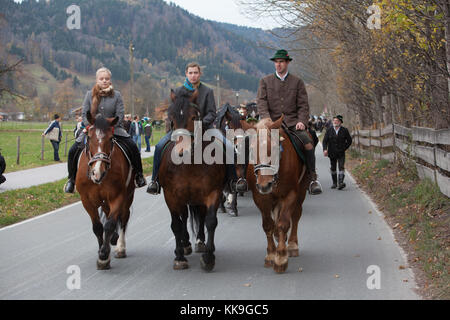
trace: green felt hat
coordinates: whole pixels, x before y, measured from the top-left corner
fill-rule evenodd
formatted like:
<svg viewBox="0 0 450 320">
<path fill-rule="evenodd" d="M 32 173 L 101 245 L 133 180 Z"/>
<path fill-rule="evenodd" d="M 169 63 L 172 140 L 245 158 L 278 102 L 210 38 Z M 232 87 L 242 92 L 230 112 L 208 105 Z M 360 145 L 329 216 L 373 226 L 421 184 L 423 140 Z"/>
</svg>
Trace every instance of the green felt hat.
<svg viewBox="0 0 450 320">
<path fill-rule="evenodd" d="M 280 49 L 282 50 L 278 50 L 275 54 L 274 57 L 269 60 L 275 61 L 273 60 L 277 59 L 284 59 L 289 61 L 293 60 L 292 59 L 289 55 L 287 51 L 283 49 Z"/>
</svg>

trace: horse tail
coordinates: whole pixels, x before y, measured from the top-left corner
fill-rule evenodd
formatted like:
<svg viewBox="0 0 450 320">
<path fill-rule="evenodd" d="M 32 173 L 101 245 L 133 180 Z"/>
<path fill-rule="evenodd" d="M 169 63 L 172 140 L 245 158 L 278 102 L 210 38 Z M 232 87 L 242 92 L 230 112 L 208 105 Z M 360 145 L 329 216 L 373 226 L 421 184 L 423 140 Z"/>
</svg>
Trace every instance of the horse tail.
<svg viewBox="0 0 450 320">
<path fill-rule="evenodd" d="M 199 222 L 200 224 L 199 217 L 199 213 L 197 209 L 193 206 L 188 206 L 190 214 L 190 223 L 192 234 L 193 232 L 193 236 L 196 240 L 199 230 Z"/>
</svg>

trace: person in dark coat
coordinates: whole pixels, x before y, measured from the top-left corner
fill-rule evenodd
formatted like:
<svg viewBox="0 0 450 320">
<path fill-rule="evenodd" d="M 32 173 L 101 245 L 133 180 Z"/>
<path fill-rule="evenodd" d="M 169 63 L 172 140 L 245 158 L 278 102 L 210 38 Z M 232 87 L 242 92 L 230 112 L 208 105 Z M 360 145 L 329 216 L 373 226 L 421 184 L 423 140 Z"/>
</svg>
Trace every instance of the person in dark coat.
<svg viewBox="0 0 450 320">
<path fill-rule="evenodd" d="M 352 145 L 352 139 L 348 130 L 342 126 L 343 120 L 342 115 L 338 115 L 332 119 L 333 126 L 327 129 L 323 142 L 323 147 L 324 157 L 328 156 L 330 158 L 331 168 L 331 173 L 333 182 L 332 189 L 338 188 L 340 191 L 346 186 L 344 182 L 345 172 L 345 151 Z M 338 164 L 339 170 L 339 178 L 337 175 L 336 169 Z"/>
<path fill-rule="evenodd" d="M 198 89 L 198 94 L 196 103 L 201 113 L 202 123 L 202 129 L 211 129 L 216 119 L 216 107 L 213 90 L 202 83 L 200 80 L 202 74 L 200 64 L 192 62 L 186 66 L 185 73 L 186 77 L 184 85 L 176 89 L 175 92 L 177 95 L 182 91 L 191 93 Z M 172 133 L 171 125 L 170 125 L 166 134 L 158 143 L 155 147 L 154 160 L 153 166 L 152 179 L 147 189 L 147 192 L 155 195 L 160 193 L 160 189 L 158 173 L 162 157 L 162 152 L 163 148 L 168 141 L 170 141 Z M 232 165 L 227 165 L 227 177 L 231 179 L 230 182 L 238 192 L 243 192 L 247 190 L 247 183 L 244 178 L 239 180 L 240 184 L 236 184 L 237 180 L 234 164 Z"/>
<path fill-rule="evenodd" d="M 62 134 L 60 124 L 59 125 L 60 120 L 60 116 L 58 114 L 54 114 L 54 119 L 49 126 L 42 135 L 44 136 L 55 129 L 57 129 L 59 133 L 58 134 L 58 140 L 50 140 L 51 143 L 53 147 L 54 153 L 54 161 L 58 162 L 62 162 L 61 161 L 59 157 L 59 145 L 61 141 L 62 137 Z"/>
</svg>

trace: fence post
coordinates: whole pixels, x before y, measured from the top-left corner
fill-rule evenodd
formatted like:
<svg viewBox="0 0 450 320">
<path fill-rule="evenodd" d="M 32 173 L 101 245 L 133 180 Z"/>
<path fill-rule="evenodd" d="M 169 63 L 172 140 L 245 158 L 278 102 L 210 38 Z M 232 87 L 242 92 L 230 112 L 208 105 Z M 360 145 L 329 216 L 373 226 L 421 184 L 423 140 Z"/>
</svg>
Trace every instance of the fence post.
<svg viewBox="0 0 450 320">
<path fill-rule="evenodd" d="M 17 139 L 17 153 L 16 164 L 19 165 L 20 161 L 20 136 L 18 136 Z"/>
<path fill-rule="evenodd" d="M 68 138 L 68 134 L 66 131 L 65 140 L 65 146 L 64 157 L 68 156 L 67 155 L 67 148 Z"/>
<path fill-rule="evenodd" d="M 396 146 L 395 142 L 396 138 L 395 127 L 394 120 L 392 124 L 393 136 L 393 147 L 394 159 L 394 163 L 396 163 Z"/>
<path fill-rule="evenodd" d="M 382 148 L 383 150 L 383 143 L 382 145 L 383 137 L 382 135 L 381 124 L 379 129 L 380 143 L 380 161 L 382 158 L 383 152 Z"/>
<path fill-rule="evenodd" d="M 41 160 L 44 160 L 44 150 L 45 142 L 45 138 L 46 137 L 42 136 L 41 143 Z"/>
<path fill-rule="evenodd" d="M 359 129 L 359 125 L 357 128 L 357 133 L 358 147 L 358 151 L 361 156 L 361 151 L 360 138 Z"/>
</svg>

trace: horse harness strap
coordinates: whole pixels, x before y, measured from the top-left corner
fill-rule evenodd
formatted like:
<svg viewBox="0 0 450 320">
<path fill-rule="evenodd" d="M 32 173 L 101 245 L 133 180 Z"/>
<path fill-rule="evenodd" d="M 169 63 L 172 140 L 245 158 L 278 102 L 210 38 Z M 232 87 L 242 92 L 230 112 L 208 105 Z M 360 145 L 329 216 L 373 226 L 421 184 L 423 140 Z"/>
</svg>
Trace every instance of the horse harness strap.
<svg viewBox="0 0 450 320">
<path fill-rule="evenodd" d="M 112 138 L 111 143 L 112 145 L 111 150 L 109 154 L 107 154 L 103 152 L 99 152 L 93 155 L 90 151 L 89 144 L 89 140 L 88 138 L 85 144 L 85 152 L 88 159 L 88 170 L 87 174 L 89 177 L 89 166 L 93 163 L 99 161 L 105 162 L 108 168 L 110 167 L 111 163 L 111 155 L 114 149 L 114 145 L 119 143 L 115 140 L 117 139 Z"/>
</svg>

